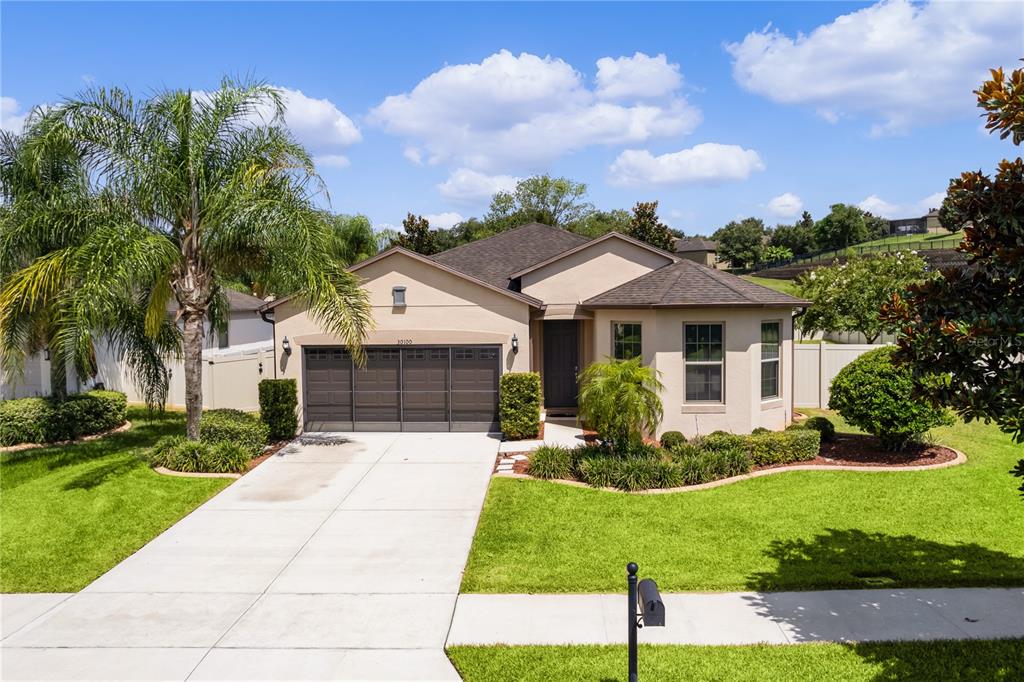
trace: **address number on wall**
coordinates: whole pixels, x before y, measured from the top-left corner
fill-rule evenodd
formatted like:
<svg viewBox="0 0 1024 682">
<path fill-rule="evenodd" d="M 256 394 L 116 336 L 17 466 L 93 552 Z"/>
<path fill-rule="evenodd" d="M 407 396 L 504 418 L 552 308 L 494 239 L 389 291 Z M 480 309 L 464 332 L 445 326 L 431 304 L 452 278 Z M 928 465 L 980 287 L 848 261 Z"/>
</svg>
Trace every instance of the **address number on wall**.
<svg viewBox="0 0 1024 682">
<path fill-rule="evenodd" d="M 413 339 L 397 339 L 397 344 L 400 345 L 412 345 L 413 343 Z"/>
</svg>

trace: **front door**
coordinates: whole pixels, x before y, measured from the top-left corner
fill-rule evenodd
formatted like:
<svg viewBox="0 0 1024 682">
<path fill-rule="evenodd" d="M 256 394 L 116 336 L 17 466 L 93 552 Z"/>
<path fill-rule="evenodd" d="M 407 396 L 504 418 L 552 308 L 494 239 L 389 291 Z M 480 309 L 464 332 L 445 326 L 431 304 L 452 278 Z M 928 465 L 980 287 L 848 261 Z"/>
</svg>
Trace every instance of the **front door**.
<svg viewBox="0 0 1024 682">
<path fill-rule="evenodd" d="M 544 397 L 545 408 L 575 408 L 577 404 L 578 390 L 577 375 L 579 371 L 579 343 L 578 320 L 559 320 L 543 322 L 543 347 Z"/>
</svg>

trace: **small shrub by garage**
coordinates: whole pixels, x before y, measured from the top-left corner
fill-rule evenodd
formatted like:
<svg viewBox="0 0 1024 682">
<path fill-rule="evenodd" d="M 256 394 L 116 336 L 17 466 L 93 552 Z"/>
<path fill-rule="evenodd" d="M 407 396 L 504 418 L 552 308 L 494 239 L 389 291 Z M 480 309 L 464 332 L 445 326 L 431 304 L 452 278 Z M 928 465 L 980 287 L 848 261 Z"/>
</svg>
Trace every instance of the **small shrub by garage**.
<svg viewBox="0 0 1024 682">
<path fill-rule="evenodd" d="M 502 431 L 507 439 L 514 440 L 537 438 L 540 430 L 540 411 L 542 399 L 541 378 L 537 372 L 524 372 L 522 373 L 506 373 L 501 376 L 500 383 L 499 417 Z"/>
<path fill-rule="evenodd" d="M 213 443 L 200 441 L 191 441 L 179 436 L 171 436 L 160 439 L 146 454 L 147 458 L 152 465 L 180 472 L 191 473 L 242 473 L 247 469 L 252 457 L 244 447 L 234 442 L 222 441 Z"/>
<path fill-rule="evenodd" d="M 51 398 L 29 398 L 0 401 L 0 446 L 9 446 L 24 443 L 48 443 L 74 439 L 111 430 L 125 423 L 127 415 L 127 404 L 125 394 L 113 391 L 98 390 L 72 395 L 61 401 Z"/>
<path fill-rule="evenodd" d="M 297 402 L 297 385 L 295 379 L 263 379 L 258 386 L 259 394 L 260 418 L 268 426 L 270 440 L 284 440 L 294 438 L 298 427 Z"/>
<path fill-rule="evenodd" d="M 831 383 L 829 407 L 838 411 L 846 421 L 877 437 L 888 450 L 901 450 L 909 441 L 918 439 L 931 428 L 952 423 L 949 411 L 914 396 L 915 380 L 910 368 L 894 365 L 893 360 L 894 346 L 869 351 L 841 369 Z"/>
<path fill-rule="evenodd" d="M 209 444 L 225 442 L 237 444 L 250 458 L 260 454 L 267 442 L 270 429 L 256 415 L 233 409 L 215 409 L 203 412 L 200 422 L 200 440 Z"/>
<path fill-rule="evenodd" d="M 745 447 L 750 456 L 752 463 L 756 466 L 767 466 L 812 460 L 817 456 L 820 448 L 821 436 L 820 431 L 810 428 L 802 428 L 778 432 L 767 432 L 752 434 L 745 438 Z"/>
</svg>

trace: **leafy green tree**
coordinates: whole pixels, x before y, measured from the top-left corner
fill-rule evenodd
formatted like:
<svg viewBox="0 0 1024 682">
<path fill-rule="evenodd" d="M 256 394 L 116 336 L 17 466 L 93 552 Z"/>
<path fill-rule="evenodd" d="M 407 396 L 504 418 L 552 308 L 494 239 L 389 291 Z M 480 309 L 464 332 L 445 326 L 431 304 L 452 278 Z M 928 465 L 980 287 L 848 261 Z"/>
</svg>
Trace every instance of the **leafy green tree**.
<svg viewBox="0 0 1024 682">
<path fill-rule="evenodd" d="M 593 238 L 602 236 L 613 231 L 628 235 L 632 217 L 629 211 L 621 209 L 614 209 L 610 211 L 596 210 L 587 215 L 581 222 L 571 228 L 573 232 Z"/>
<path fill-rule="evenodd" d="M 563 177 L 554 178 L 546 174 L 520 180 L 512 192 L 500 192 L 494 195 L 485 222 L 495 234 L 531 222 L 538 222 L 568 230 L 582 223 L 593 210 L 593 206 L 585 200 L 588 186 Z"/>
<path fill-rule="evenodd" d="M 787 260 L 793 258 L 794 254 L 788 247 L 782 246 L 770 245 L 765 247 L 763 253 L 763 261 L 769 263 Z"/>
<path fill-rule="evenodd" d="M 803 220 L 792 225 L 778 224 L 771 233 L 768 244 L 771 247 L 788 249 L 793 255 L 802 255 L 810 253 L 815 250 L 813 223 L 808 213 L 804 211 L 804 216 L 809 220 L 809 225 Z M 766 255 L 765 260 L 773 260 Z"/>
<path fill-rule="evenodd" d="M 362 357 L 362 341 L 372 321 L 368 298 L 355 277 L 335 260 L 327 257 L 335 233 L 315 205 L 313 192 L 320 186 L 311 158 L 283 126 L 284 103 L 279 92 L 267 85 L 227 80 L 210 94 L 168 89 L 141 101 L 122 89 L 92 89 L 47 111 L 30 133 L 29 147 L 40 158 L 48 147 L 69 140 L 81 152 L 93 194 L 108 197 L 118 219 L 101 225 L 67 250 L 39 256 L 5 280 L 0 296 L 0 313 L 32 306 L 47 296 L 67 300 L 85 324 L 102 323 L 118 301 L 137 295 L 145 303 L 146 332 L 154 336 L 165 318 L 169 299 L 176 300 L 183 329 L 183 355 L 188 438 L 198 440 L 202 401 L 202 353 L 205 322 L 223 322 L 227 308 L 223 285 L 245 272 L 254 273 L 270 292 L 297 296 L 318 323 Z M 80 336 L 73 340 L 80 353 L 83 343 Z"/>
<path fill-rule="evenodd" d="M 868 228 L 864 218 L 864 212 L 856 206 L 839 203 L 831 206 L 830 214 L 817 222 L 814 227 L 815 241 L 819 249 L 842 249 L 848 246 L 868 240 Z"/>
<path fill-rule="evenodd" d="M 894 297 L 884 312 L 888 321 L 901 329 L 897 359 L 913 368 L 916 376 L 939 374 L 942 383 L 930 386 L 926 393 L 935 402 L 953 407 L 965 420 L 993 420 L 1017 442 L 1024 442 L 1024 304 L 1024 203 L 1021 199 L 1024 182 L 1024 159 L 1001 160 L 993 177 L 976 170 L 951 180 L 939 214 L 943 224 L 964 224 L 964 239 L 958 249 L 969 258 L 967 268 L 945 270 L 939 276 Z M 976 92 L 979 106 L 986 112 L 986 128 L 1019 145 L 1024 139 L 1024 70 L 1019 69 L 1006 76 L 1000 68 Z M 1024 474 L 1024 459 L 1016 469 Z"/>
<path fill-rule="evenodd" d="M 881 216 L 876 216 L 869 212 L 864 212 L 864 220 L 867 233 L 867 240 L 881 239 L 889 235 L 890 230 L 889 221 Z"/>
<path fill-rule="evenodd" d="M 718 259 L 732 263 L 732 267 L 739 268 L 749 267 L 757 264 L 762 260 L 763 244 L 765 229 L 763 222 L 759 219 L 751 217 L 738 222 L 732 221 L 715 232 L 712 237 L 718 244 Z"/>
<path fill-rule="evenodd" d="M 344 265 L 349 266 L 376 255 L 379 250 L 378 238 L 368 217 L 362 214 L 352 215 L 339 214 L 325 216 L 333 229 L 333 237 L 331 249 L 331 255 Z"/>
<path fill-rule="evenodd" d="M 674 250 L 673 245 L 675 237 L 666 225 L 660 222 L 657 212 L 658 201 L 650 202 L 637 202 L 633 208 L 627 235 L 656 247 L 670 252 Z"/>
<path fill-rule="evenodd" d="M 428 219 L 408 212 L 406 218 L 402 220 L 403 233 L 399 235 L 396 243 L 402 247 L 424 255 L 431 255 L 439 252 L 436 231 L 431 230 Z"/>
<path fill-rule="evenodd" d="M 879 317 L 882 307 L 893 296 L 925 280 L 927 274 L 925 261 L 910 251 L 850 258 L 844 264 L 837 263 L 811 271 L 797 279 L 797 287 L 799 296 L 812 302 L 812 306 L 799 318 L 801 328 L 805 331 L 861 332 L 869 343 L 874 343 L 882 333 L 896 331 L 896 325 Z"/>
<path fill-rule="evenodd" d="M 613 444 L 616 449 L 623 451 L 640 442 L 644 434 L 653 435 L 663 418 L 663 407 L 659 395 L 663 387 L 654 368 L 642 365 L 640 357 L 628 360 L 596 362 L 590 365 L 580 373 L 579 411 L 584 421 L 597 431 L 600 438 Z"/>
</svg>

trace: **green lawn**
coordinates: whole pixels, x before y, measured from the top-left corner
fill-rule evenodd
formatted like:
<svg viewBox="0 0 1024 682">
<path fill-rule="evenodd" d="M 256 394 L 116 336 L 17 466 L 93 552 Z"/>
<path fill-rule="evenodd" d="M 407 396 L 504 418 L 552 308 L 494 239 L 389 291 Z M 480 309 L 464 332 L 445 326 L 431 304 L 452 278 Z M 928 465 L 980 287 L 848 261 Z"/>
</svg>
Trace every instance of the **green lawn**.
<svg viewBox="0 0 1024 682">
<path fill-rule="evenodd" d="M 763 682 L 798 680 L 830 681 L 935 680 L 980 680 L 991 681 L 1024 679 L 1024 640 L 976 640 L 960 642 L 920 642 L 733 646 L 641 646 L 638 655 L 640 680 L 717 680 Z M 585 680 L 608 682 L 626 679 L 627 655 L 625 646 L 537 646 L 533 647 L 453 647 L 448 650 L 449 656 L 466 682 Z"/>
<path fill-rule="evenodd" d="M 866 254 L 893 251 L 904 249 L 915 250 L 952 249 L 957 247 L 964 237 L 962 231 L 950 234 L 915 234 L 887 237 L 853 245 L 849 248 L 859 254 Z M 837 256 L 844 255 L 848 249 L 839 249 L 832 251 L 826 252 L 813 257 L 812 262 L 830 261 Z M 796 262 L 806 262 L 808 258 L 798 258 Z"/>
<path fill-rule="evenodd" d="M 545 481 L 493 478 L 461 588 L 468 592 L 612 592 L 624 589 L 624 564 L 633 560 L 666 591 L 715 590 L 770 590 L 886 586 L 1024 586 L 1024 501 L 1015 489 L 1020 482 L 1007 473 L 1023 452 L 992 425 L 962 423 L 935 431 L 934 438 L 968 454 L 968 463 L 951 468 L 919 472 L 881 472 L 795 471 L 749 480 L 706 491 L 644 496 L 579 488 Z M 837 419 L 840 430 L 852 430 Z"/>
<path fill-rule="evenodd" d="M 799 298 L 796 284 L 793 280 L 783 279 L 776 279 L 765 277 L 759 277 L 751 275 L 744 275 L 743 278 L 753 283 L 761 285 L 782 293 Z"/>
<path fill-rule="evenodd" d="M 135 455 L 138 449 L 151 445 L 160 436 L 185 432 L 183 413 L 149 414 L 143 409 L 129 409 L 133 429 L 81 444 L 1 454 L 0 462 L 0 592 L 57 592 L 78 591 L 227 485 L 230 480 L 173 477 L 157 474 Z"/>
</svg>

